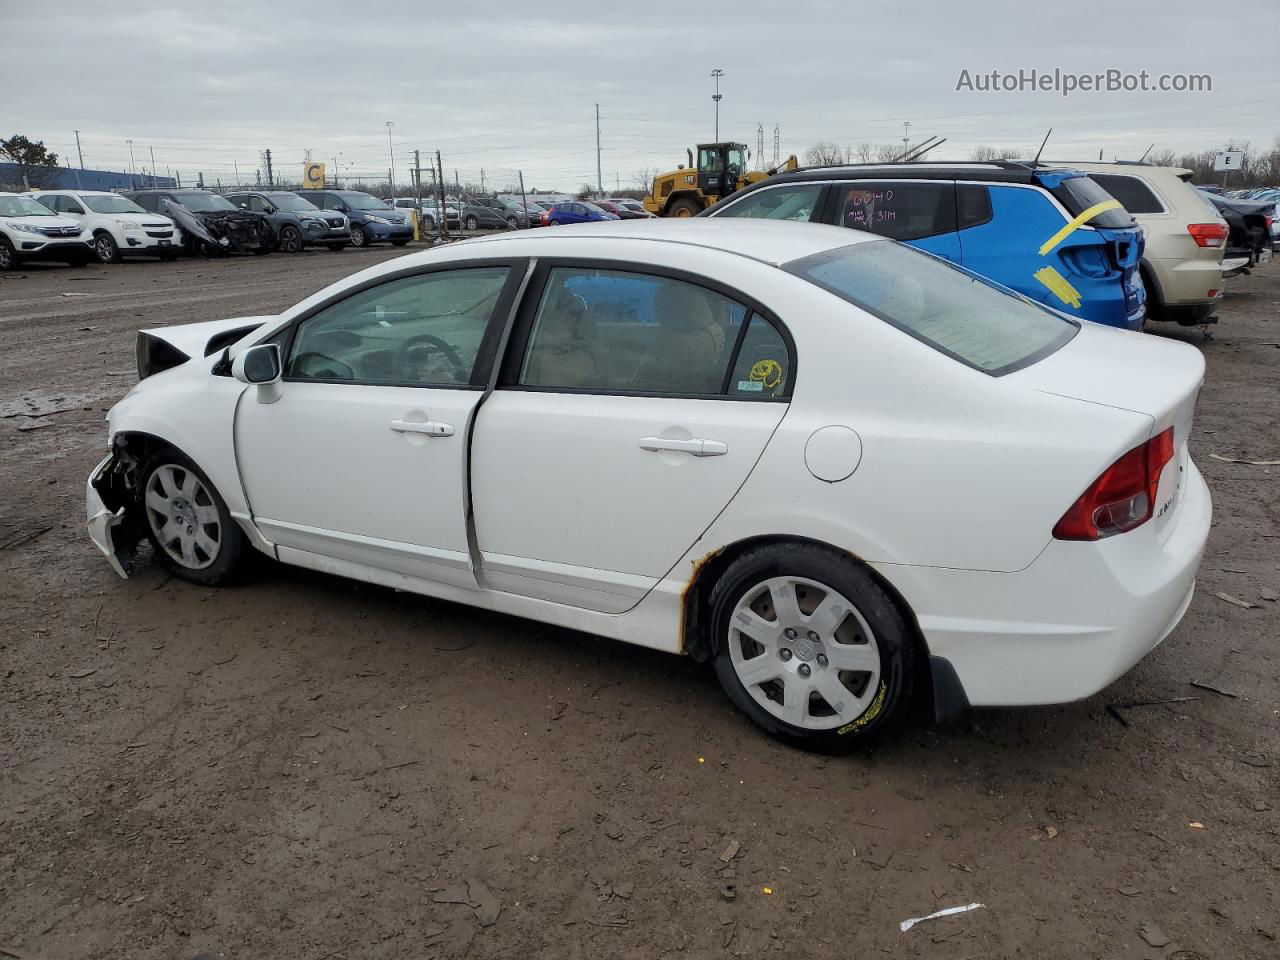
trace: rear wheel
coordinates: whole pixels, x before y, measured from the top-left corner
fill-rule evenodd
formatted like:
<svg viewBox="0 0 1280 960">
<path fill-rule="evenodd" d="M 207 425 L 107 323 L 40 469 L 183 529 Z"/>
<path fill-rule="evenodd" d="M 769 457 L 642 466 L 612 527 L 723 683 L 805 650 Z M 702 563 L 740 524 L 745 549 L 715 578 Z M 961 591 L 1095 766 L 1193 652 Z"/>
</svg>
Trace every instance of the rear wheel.
<svg viewBox="0 0 1280 960">
<path fill-rule="evenodd" d="M 700 213 L 702 208 L 696 201 L 685 198 L 681 198 L 671 203 L 668 209 L 667 216 L 671 217 L 684 218 L 692 217 Z"/>
<path fill-rule="evenodd" d="M 422 220 L 422 228 L 427 231 L 435 231 L 435 220 L 430 216 L 425 216 Z"/>
<path fill-rule="evenodd" d="M 303 238 L 298 228 L 292 225 L 286 225 L 280 229 L 278 241 L 278 248 L 283 252 L 292 254 L 300 252 L 303 248 Z"/>
<path fill-rule="evenodd" d="M 94 252 L 100 262 L 104 264 L 111 264 L 121 262 L 121 254 L 118 246 L 111 234 L 105 231 L 101 231 L 94 237 Z"/>
<path fill-rule="evenodd" d="M 895 603 L 866 568 L 831 549 L 815 545 L 787 544 L 750 551 L 733 562 L 715 584 L 710 599 L 716 673 L 729 698 L 766 732 L 793 745 L 824 752 L 845 752 L 896 724 L 910 702 L 917 655 L 912 635 Z"/>
<path fill-rule="evenodd" d="M 231 517 L 225 503 L 209 479 L 185 456 L 172 449 L 161 451 L 151 458 L 142 471 L 142 507 L 145 511 L 147 536 L 158 558 L 172 568 L 176 575 L 199 584 L 216 585 L 228 579 L 241 558 L 246 542 L 243 532 Z"/>
</svg>

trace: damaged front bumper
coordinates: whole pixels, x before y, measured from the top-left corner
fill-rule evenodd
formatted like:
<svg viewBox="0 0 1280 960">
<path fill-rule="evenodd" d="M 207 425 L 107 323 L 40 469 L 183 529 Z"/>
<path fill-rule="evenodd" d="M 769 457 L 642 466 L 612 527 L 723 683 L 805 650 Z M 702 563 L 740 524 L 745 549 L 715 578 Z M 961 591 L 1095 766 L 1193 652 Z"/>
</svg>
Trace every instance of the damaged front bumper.
<svg viewBox="0 0 1280 960">
<path fill-rule="evenodd" d="M 136 466 L 127 458 L 121 458 L 117 452 L 106 457 L 91 471 L 86 484 L 86 505 L 87 527 L 90 539 L 121 578 L 128 578 L 133 553 L 143 534 L 137 525 L 137 517 L 129 514 L 129 505 L 135 501 L 130 482 Z"/>
</svg>

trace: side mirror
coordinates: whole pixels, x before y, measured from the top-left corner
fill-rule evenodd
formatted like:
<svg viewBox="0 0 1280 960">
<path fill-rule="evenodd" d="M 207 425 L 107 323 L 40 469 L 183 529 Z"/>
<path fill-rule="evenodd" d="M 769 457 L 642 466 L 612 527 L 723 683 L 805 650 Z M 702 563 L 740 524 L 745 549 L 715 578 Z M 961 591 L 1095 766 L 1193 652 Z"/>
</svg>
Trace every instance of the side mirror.
<svg viewBox="0 0 1280 960">
<path fill-rule="evenodd" d="M 252 346 L 240 352 L 232 361 L 232 376 L 241 383 L 258 385 L 258 401 L 264 403 L 273 403 L 280 398 L 280 383 L 282 375 L 282 367 L 279 346 L 271 343 Z"/>
</svg>

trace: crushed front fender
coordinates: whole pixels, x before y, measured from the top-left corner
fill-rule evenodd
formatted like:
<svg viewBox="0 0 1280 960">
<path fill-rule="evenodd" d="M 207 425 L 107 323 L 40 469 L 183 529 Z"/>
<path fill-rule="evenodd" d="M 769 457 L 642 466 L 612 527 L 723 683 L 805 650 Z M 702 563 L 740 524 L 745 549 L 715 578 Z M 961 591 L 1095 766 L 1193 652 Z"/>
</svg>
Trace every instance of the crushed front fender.
<svg viewBox="0 0 1280 960">
<path fill-rule="evenodd" d="M 123 578 L 128 578 L 128 557 L 119 557 L 115 543 L 115 531 L 125 520 L 125 507 L 121 506 L 114 511 L 106 506 L 94 484 L 103 482 L 115 459 L 113 455 L 103 459 L 91 473 L 86 483 L 86 502 L 87 526 L 90 538 L 114 570 Z"/>
</svg>

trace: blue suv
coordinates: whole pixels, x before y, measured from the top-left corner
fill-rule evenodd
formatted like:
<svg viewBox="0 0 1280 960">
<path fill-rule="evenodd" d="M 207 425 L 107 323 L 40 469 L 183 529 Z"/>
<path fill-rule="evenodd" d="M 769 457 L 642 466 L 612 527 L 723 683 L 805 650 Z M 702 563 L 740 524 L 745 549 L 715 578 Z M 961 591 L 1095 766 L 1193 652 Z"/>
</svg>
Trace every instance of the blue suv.
<svg viewBox="0 0 1280 960">
<path fill-rule="evenodd" d="M 1088 176 L 1072 169 L 1012 161 L 987 163 L 909 163 L 812 168 L 775 175 L 710 207 L 699 216 L 800 220 L 839 225 L 887 236 L 948 260 L 1044 304 L 1081 319 L 1128 329 L 1143 328 L 1146 295 L 1139 270 L 1144 244 L 1143 232 L 1123 206 Z"/>
</svg>

